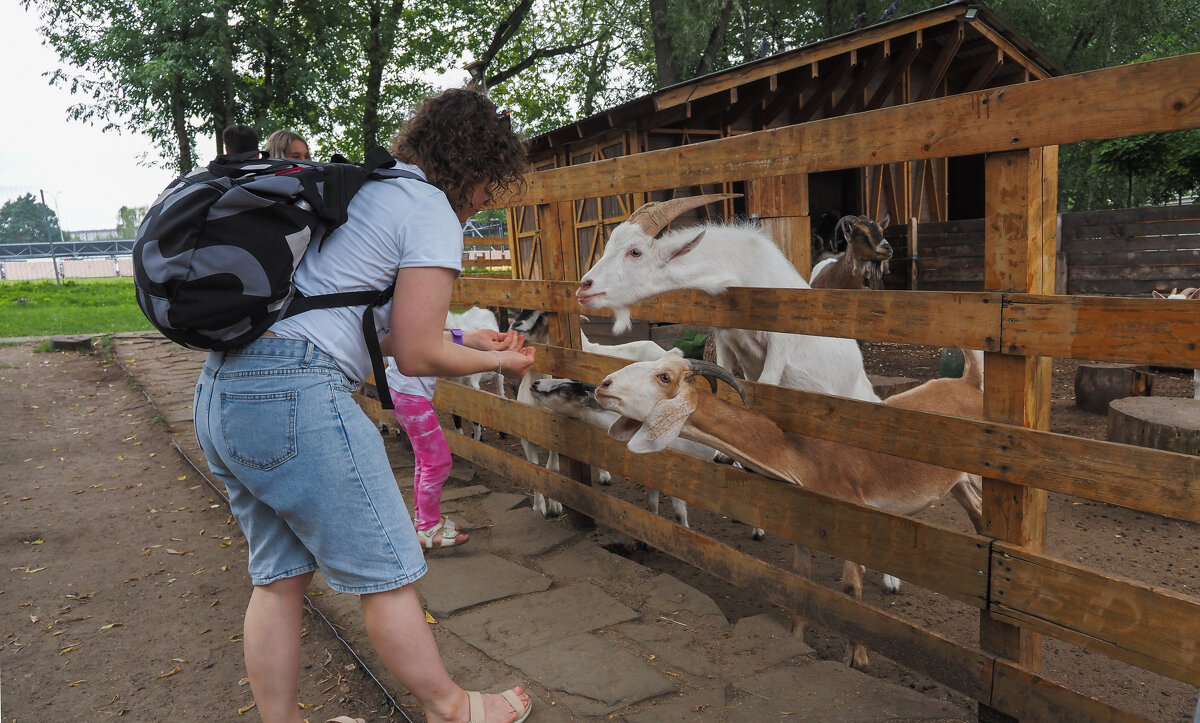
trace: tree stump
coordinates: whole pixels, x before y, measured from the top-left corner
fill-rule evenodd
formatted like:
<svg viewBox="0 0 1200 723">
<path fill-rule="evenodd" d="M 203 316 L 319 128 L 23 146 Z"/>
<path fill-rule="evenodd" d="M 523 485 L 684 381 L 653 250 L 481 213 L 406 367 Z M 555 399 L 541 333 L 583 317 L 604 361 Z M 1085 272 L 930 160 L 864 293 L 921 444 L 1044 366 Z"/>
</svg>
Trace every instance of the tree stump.
<svg viewBox="0 0 1200 723">
<path fill-rule="evenodd" d="M 1098 414 L 1107 414 L 1111 401 L 1129 397 L 1148 396 L 1152 393 L 1153 377 L 1146 367 L 1126 364 L 1094 363 L 1081 363 L 1077 370 L 1074 383 L 1075 403 L 1078 408 Z"/>
<path fill-rule="evenodd" d="M 1108 414 L 1107 440 L 1194 455 L 1200 455 L 1200 400 L 1174 397 L 1132 397 L 1112 401 Z"/>
<path fill-rule="evenodd" d="M 923 382 L 917 379 L 906 377 L 900 377 L 867 375 L 872 384 L 875 392 L 881 399 L 906 391 L 919 385 Z"/>
</svg>

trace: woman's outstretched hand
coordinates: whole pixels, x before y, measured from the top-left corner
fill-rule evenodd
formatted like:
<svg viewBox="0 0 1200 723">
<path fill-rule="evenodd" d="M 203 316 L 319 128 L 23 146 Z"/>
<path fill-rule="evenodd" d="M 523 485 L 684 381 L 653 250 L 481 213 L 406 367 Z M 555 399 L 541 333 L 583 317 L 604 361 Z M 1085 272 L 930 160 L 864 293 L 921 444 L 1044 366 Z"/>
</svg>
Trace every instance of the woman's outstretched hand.
<svg viewBox="0 0 1200 723">
<path fill-rule="evenodd" d="M 530 346 L 496 353 L 502 361 L 502 370 L 505 377 L 519 379 L 531 370 L 535 360 L 535 349 Z"/>
<path fill-rule="evenodd" d="M 525 336 L 512 330 L 503 333 L 485 329 L 464 334 L 463 341 L 464 346 L 483 351 L 506 351 L 520 349 L 524 344 Z"/>
</svg>

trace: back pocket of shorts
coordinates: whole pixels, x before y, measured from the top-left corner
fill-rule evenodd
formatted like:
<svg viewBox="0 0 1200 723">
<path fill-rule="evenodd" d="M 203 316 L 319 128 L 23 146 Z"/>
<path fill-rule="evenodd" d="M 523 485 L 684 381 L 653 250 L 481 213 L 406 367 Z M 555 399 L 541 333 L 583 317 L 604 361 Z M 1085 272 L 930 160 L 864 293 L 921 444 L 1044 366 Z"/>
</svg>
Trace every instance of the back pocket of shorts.
<svg viewBox="0 0 1200 723">
<path fill-rule="evenodd" d="M 297 426 L 298 392 L 293 391 L 276 393 L 254 394 L 222 393 L 220 401 L 222 434 L 226 450 L 231 459 L 245 466 L 261 470 L 269 470 L 296 456 L 297 452 L 296 430 Z"/>
</svg>

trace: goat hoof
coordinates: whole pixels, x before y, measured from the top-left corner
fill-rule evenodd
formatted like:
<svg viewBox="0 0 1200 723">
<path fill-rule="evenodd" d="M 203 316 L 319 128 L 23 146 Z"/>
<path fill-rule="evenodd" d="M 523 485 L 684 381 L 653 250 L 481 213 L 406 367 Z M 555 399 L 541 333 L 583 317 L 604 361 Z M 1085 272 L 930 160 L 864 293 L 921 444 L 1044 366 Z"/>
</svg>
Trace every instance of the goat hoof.
<svg viewBox="0 0 1200 723">
<path fill-rule="evenodd" d="M 885 574 L 883 578 L 883 585 L 886 592 L 890 594 L 898 594 L 901 586 L 901 580 L 893 576 Z"/>
<path fill-rule="evenodd" d="M 866 648 L 860 645 L 851 644 L 847 649 L 844 660 L 844 664 L 853 669 L 860 670 L 865 669 L 869 662 Z"/>
<path fill-rule="evenodd" d="M 751 539 L 755 541 L 762 541 L 765 537 L 765 531 L 761 528 L 753 528 L 752 532 Z"/>
</svg>

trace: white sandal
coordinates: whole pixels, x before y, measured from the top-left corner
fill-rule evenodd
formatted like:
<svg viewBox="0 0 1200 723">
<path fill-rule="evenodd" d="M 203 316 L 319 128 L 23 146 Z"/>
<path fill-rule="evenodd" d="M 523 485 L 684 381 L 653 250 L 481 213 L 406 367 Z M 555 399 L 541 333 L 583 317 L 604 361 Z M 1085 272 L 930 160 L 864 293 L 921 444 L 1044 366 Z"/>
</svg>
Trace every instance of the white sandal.
<svg viewBox="0 0 1200 723">
<path fill-rule="evenodd" d="M 509 704 L 518 717 L 513 723 L 523 723 L 529 716 L 532 706 L 532 698 L 527 705 L 523 703 L 512 689 L 499 693 Z M 469 723 L 486 723 L 482 693 L 474 691 L 468 691 L 469 709 Z"/>
<path fill-rule="evenodd" d="M 449 517 L 443 517 L 436 525 L 426 530 L 417 530 L 418 537 L 424 549 L 447 548 L 462 545 L 469 541 L 469 536 L 459 531 L 455 523 Z"/>
</svg>

